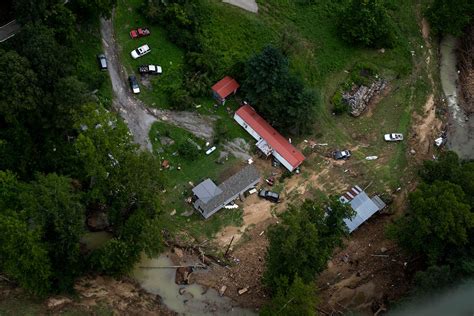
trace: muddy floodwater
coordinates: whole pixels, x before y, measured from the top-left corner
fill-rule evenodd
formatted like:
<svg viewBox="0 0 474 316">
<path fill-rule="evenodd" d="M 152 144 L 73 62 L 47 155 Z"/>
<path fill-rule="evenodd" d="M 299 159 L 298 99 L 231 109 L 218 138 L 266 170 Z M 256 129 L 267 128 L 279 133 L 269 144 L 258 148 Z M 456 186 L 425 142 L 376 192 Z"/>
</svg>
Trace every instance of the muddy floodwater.
<svg viewBox="0 0 474 316">
<path fill-rule="evenodd" d="M 176 268 L 164 268 L 175 265 L 166 255 L 161 255 L 160 257 L 151 259 L 143 256 L 139 264 L 135 268 L 132 273 L 132 277 L 140 284 L 143 289 L 150 293 L 159 295 L 162 299 L 163 304 L 180 315 L 257 315 L 252 311 L 240 308 L 229 298 L 224 296 L 222 297 L 213 289 L 207 289 L 197 284 L 187 285 L 176 285 L 175 280 Z M 142 268 L 144 267 L 156 267 L 154 268 Z"/>
<path fill-rule="evenodd" d="M 112 238 L 112 234 L 104 231 L 100 231 L 98 232 L 88 232 L 81 237 L 80 241 L 90 250 L 94 250 L 100 248 L 106 242 Z"/>
<path fill-rule="evenodd" d="M 474 159 L 474 118 L 466 116 L 459 104 L 458 93 L 458 75 L 456 53 L 456 49 L 458 44 L 458 40 L 451 36 L 445 36 L 441 42 L 440 48 L 441 54 L 440 73 L 440 77 L 443 91 L 445 95 L 448 107 L 449 114 L 448 133 L 448 139 L 447 144 L 448 148 L 454 151 L 463 159 Z"/>
</svg>

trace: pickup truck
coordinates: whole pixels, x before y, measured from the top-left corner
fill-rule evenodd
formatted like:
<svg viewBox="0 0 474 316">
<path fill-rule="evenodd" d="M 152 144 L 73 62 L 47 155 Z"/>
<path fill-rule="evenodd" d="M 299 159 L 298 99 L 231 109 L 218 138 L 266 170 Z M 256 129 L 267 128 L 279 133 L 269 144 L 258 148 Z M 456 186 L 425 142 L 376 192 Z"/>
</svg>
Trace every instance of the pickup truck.
<svg viewBox="0 0 474 316">
<path fill-rule="evenodd" d="M 150 65 L 140 65 L 138 69 L 139 73 L 142 74 L 151 74 L 155 75 L 158 74 L 162 74 L 162 67 L 157 65 L 153 65 L 149 64 Z"/>
<path fill-rule="evenodd" d="M 270 191 L 263 189 L 261 189 L 258 194 L 259 197 L 266 199 L 272 202 L 277 203 L 279 202 L 279 194 L 275 192 Z"/>
<path fill-rule="evenodd" d="M 403 134 L 399 133 L 391 133 L 389 134 L 385 134 L 384 136 L 384 140 L 388 142 L 392 142 L 403 141 Z"/>
<path fill-rule="evenodd" d="M 139 47 L 131 52 L 131 55 L 133 59 L 136 59 L 150 52 L 152 52 L 151 51 L 150 47 L 146 44 Z"/>
<path fill-rule="evenodd" d="M 133 29 L 130 32 L 130 36 L 132 39 L 136 39 L 142 37 L 149 36 L 151 33 L 149 29 L 145 27 L 139 27 L 141 28 Z"/>
<path fill-rule="evenodd" d="M 337 150 L 332 153 L 334 159 L 338 160 L 347 159 L 352 156 L 350 155 L 352 154 L 350 150 L 345 150 L 339 151 L 341 150 Z"/>
</svg>

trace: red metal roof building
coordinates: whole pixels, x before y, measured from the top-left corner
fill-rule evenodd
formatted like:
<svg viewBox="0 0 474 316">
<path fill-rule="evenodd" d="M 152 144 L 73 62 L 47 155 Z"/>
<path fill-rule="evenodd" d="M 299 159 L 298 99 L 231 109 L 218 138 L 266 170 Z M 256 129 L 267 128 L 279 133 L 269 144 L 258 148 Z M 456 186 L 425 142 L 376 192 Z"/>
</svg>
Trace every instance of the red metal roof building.
<svg viewBox="0 0 474 316">
<path fill-rule="evenodd" d="M 280 134 L 267 122 L 249 105 L 244 105 L 237 110 L 233 118 L 250 134 L 257 140 L 256 146 L 267 156 L 272 155 L 290 171 L 294 170 L 301 165 L 305 158 L 287 139 Z"/>
<path fill-rule="evenodd" d="M 237 81 L 232 78 L 228 76 L 226 76 L 221 80 L 214 85 L 212 86 L 213 96 L 214 98 L 222 104 L 224 104 L 226 100 L 226 98 L 232 94 L 235 94 L 240 86 L 237 82 Z"/>
</svg>

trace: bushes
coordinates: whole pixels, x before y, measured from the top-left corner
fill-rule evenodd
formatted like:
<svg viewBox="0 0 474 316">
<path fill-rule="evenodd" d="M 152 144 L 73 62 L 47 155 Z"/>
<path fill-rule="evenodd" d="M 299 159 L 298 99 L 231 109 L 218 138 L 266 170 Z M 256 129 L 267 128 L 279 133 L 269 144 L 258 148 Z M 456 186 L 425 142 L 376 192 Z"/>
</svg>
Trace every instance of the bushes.
<svg viewBox="0 0 474 316">
<path fill-rule="evenodd" d="M 192 161 L 196 159 L 199 155 L 199 151 L 197 147 L 193 144 L 188 141 L 184 141 L 186 142 L 179 143 L 177 149 L 178 153 L 184 158 L 187 160 Z"/>
<path fill-rule="evenodd" d="M 261 114 L 275 127 L 284 131 L 296 134 L 301 134 L 308 131 L 314 119 L 316 104 L 318 100 L 318 96 L 314 90 L 305 88 L 303 80 L 289 72 L 289 64 L 288 60 L 279 49 L 269 45 L 263 49 L 260 53 L 254 55 L 246 64 L 244 73 L 245 77 L 242 87 L 247 97 L 256 107 Z"/>
<path fill-rule="evenodd" d="M 426 13 L 431 25 L 433 32 L 438 35 L 451 34 L 455 36 L 459 36 L 472 19 L 474 14 L 474 2 L 471 0 L 435 0 L 429 8 Z"/>
<path fill-rule="evenodd" d="M 215 130 L 214 143 L 221 143 L 229 139 L 230 137 L 230 133 L 228 125 L 223 119 L 218 119 L 215 124 Z"/>
<path fill-rule="evenodd" d="M 341 35 L 344 40 L 350 43 L 374 48 L 383 47 L 393 47 L 395 39 L 395 25 L 389 16 L 382 0 L 351 0 L 348 6 L 342 12 L 340 19 L 340 25 Z"/>
<path fill-rule="evenodd" d="M 341 91 L 337 91 L 333 96 L 331 100 L 332 106 L 333 104 L 333 111 L 336 115 L 340 115 L 344 113 L 347 113 L 348 109 L 348 107 L 347 103 L 343 100 Z"/>
<path fill-rule="evenodd" d="M 282 214 L 282 224 L 271 226 L 268 231 L 269 245 L 266 257 L 266 269 L 263 280 L 265 285 L 274 292 L 280 285 L 281 278 L 286 278 L 288 285 L 296 281 L 295 276 L 299 276 L 306 283 L 312 281 L 317 273 L 323 270 L 334 248 L 341 244 L 341 239 L 346 233 L 346 227 L 342 219 L 352 216 L 352 211 L 347 206 L 332 198 L 326 205 L 314 201 L 306 200 L 300 207 L 290 206 L 287 212 Z M 327 206 L 331 210 L 326 216 Z"/>
<path fill-rule="evenodd" d="M 167 90 L 167 91 L 169 95 L 169 99 L 170 105 L 172 109 L 181 110 L 185 110 L 191 107 L 193 103 L 193 100 L 188 91 L 186 90 L 181 86 L 177 87 L 174 87 L 170 89 Z"/>
</svg>

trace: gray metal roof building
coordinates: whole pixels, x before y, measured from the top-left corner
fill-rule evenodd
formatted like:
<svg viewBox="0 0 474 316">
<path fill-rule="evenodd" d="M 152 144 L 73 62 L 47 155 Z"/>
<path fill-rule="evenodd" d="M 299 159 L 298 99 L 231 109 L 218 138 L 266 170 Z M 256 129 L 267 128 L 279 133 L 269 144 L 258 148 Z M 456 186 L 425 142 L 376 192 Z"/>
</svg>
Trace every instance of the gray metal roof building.
<svg viewBox="0 0 474 316">
<path fill-rule="evenodd" d="M 345 195 L 341 196 L 339 200 L 344 203 L 349 203 L 356 214 L 353 219 L 343 219 L 349 230 L 349 234 L 355 230 L 366 221 L 374 214 L 378 211 L 384 208 L 386 205 L 377 195 L 371 198 L 358 186 L 356 186 L 349 191 L 345 193 Z"/>
<path fill-rule="evenodd" d="M 196 200 L 193 204 L 195 208 L 204 218 L 208 218 L 235 199 L 242 193 L 254 187 L 260 180 L 260 174 L 254 165 L 248 165 L 237 173 L 226 180 L 218 186 L 210 179 L 205 180 L 192 189 L 194 195 Z"/>
</svg>

